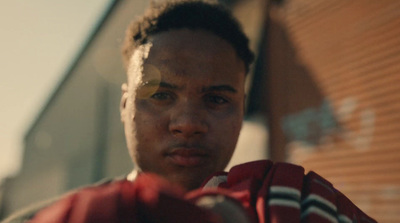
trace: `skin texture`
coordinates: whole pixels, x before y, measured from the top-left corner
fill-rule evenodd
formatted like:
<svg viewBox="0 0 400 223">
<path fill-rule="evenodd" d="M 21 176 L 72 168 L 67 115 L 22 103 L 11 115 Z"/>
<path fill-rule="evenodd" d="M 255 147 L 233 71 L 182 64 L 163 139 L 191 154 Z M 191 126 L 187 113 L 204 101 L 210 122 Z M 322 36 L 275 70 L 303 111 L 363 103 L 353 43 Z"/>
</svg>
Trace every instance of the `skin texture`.
<svg viewBox="0 0 400 223">
<path fill-rule="evenodd" d="M 223 170 L 228 163 L 234 151 L 242 124 L 244 109 L 245 94 L 244 93 L 245 69 L 243 61 L 239 59 L 234 49 L 229 43 L 213 34 L 202 30 L 179 29 L 163 32 L 152 36 L 148 43 L 136 49 L 130 60 L 128 71 L 128 82 L 122 86 L 121 113 L 121 119 L 124 125 L 127 145 L 133 161 L 140 171 L 157 173 L 172 182 L 177 183 L 189 190 L 199 187 L 206 177 L 214 172 Z"/>
</svg>

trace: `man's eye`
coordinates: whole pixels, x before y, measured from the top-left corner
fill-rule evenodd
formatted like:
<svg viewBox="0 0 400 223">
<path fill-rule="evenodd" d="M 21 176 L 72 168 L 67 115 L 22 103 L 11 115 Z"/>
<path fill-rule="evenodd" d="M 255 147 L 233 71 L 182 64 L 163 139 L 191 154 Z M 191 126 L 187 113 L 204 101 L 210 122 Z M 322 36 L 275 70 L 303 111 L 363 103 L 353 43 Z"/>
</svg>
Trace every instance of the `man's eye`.
<svg viewBox="0 0 400 223">
<path fill-rule="evenodd" d="M 166 100 L 171 99 L 171 95 L 169 93 L 165 92 L 158 92 L 154 94 L 150 97 L 157 100 Z"/>
<path fill-rule="evenodd" d="M 209 95 L 207 100 L 212 103 L 217 104 L 224 104 L 228 102 L 229 101 L 224 98 L 224 97 L 212 95 L 210 97 Z"/>
</svg>

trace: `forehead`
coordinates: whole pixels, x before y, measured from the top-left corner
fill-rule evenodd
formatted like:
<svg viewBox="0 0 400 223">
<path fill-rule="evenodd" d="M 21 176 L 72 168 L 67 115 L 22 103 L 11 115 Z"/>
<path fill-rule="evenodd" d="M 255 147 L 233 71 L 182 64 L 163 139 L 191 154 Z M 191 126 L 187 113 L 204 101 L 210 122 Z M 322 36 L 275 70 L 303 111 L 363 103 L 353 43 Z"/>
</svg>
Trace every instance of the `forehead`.
<svg viewBox="0 0 400 223">
<path fill-rule="evenodd" d="M 151 67 L 154 74 L 154 68 L 158 69 L 158 75 L 162 78 L 185 78 L 196 79 L 223 80 L 235 79 L 236 82 L 244 82 L 245 72 L 244 62 L 238 57 L 235 50 L 228 42 L 213 34 L 202 30 L 195 30 L 182 29 L 163 32 L 152 36 L 147 44 L 140 46 L 134 53 L 130 62 L 129 76 L 136 76 L 136 78 L 146 78 L 146 67 Z"/>
<path fill-rule="evenodd" d="M 157 50 L 168 49 L 168 51 L 189 49 L 196 50 L 207 49 L 211 53 L 218 53 L 216 54 L 229 53 L 236 54 L 234 49 L 228 42 L 214 34 L 208 31 L 197 29 L 193 30 L 189 29 L 177 29 L 159 33 L 154 35 L 149 38 L 149 40 L 154 46 Z"/>
</svg>

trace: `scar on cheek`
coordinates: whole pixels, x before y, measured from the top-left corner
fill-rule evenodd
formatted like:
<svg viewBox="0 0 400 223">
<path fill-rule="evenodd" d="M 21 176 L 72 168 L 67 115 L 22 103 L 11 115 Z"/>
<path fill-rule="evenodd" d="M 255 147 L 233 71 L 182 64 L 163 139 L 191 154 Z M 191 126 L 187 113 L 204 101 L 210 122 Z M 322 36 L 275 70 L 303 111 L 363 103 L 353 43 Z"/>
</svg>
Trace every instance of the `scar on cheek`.
<svg viewBox="0 0 400 223">
<path fill-rule="evenodd" d="M 143 67 L 142 79 L 139 83 L 138 85 L 136 97 L 142 99 L 148 98 L 152 95 L 158 90 L 161 80 L 161 74 L 159 69 L 153 65 L 149 64 L 144 64 Z"/>
</svg>

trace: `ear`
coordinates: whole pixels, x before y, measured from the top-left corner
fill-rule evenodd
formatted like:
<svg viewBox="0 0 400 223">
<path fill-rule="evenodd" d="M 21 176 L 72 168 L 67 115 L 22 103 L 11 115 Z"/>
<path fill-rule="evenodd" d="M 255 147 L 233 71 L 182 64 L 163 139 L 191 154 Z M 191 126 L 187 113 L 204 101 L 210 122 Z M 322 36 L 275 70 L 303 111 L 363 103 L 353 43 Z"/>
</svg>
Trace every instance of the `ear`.
<svg viewBox="0 0 400 223">
<path fill-rule="evenodd" d="M 121 87 L 121 93 L 122 93 L 121 97 L 120 106 L 120 110 L 121 122 L 124 122 L 126 114 L 126 105 L 128 97 L 128 85 L 125 83 L 123 83 Z"/>
</svg>

